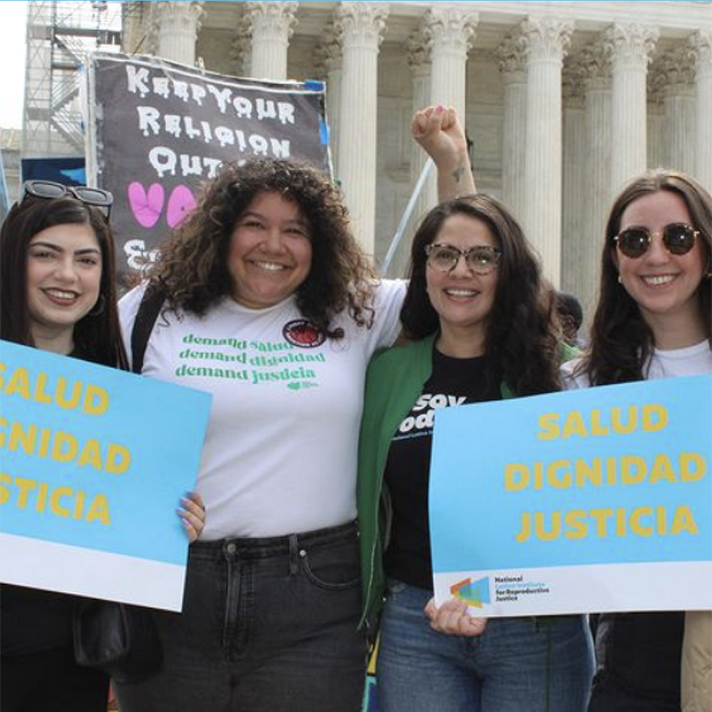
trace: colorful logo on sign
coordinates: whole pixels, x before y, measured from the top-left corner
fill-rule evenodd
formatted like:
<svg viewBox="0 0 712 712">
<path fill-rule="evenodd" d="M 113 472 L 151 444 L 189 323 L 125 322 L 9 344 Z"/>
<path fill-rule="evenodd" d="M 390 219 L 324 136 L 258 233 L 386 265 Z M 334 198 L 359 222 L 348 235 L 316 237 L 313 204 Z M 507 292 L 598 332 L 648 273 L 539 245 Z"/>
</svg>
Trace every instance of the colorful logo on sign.
<svg viewBox="0 0 712 712">
<path fill-rule="evenodd" d="M 456 598 L 464 601 L 471 606 L 480 608 L 485 604 L 490 604 L 489 581 L 489 576 L 472 582 L 471 577 L 450 586 L 450 593 Z"/>
</svg>

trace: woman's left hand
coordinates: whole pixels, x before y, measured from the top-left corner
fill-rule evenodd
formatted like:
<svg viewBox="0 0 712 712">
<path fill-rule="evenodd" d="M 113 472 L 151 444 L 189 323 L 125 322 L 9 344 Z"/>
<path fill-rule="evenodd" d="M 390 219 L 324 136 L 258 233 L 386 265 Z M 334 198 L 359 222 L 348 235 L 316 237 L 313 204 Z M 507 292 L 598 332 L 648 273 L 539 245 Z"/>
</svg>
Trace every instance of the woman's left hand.
<svg viewBox="0 0 712 712">
<path fill-rule="evenodd" d="M 194 542 L 200 537 L 205 525 L 206 511 L 204 502 L 197 492 L 189 492 L 185 497 L 181 498 L 181 507 L 177 511 L 182 521 L 183 526 L 188 535 L 190 544 Z"/>
<path fill-rule="evenodd" d="M 487 623 L 486 618 L 472 616 L 468 615 L 468 607 L 465 602 L 455 599 L 448 600 L 440 607 L 436 606 L 432 598 L 425 607 L 425 613 L 430 620 L 430 624 L 433 629 L 443 634 L 476 637 L 484 633 Z"/>
</svg>

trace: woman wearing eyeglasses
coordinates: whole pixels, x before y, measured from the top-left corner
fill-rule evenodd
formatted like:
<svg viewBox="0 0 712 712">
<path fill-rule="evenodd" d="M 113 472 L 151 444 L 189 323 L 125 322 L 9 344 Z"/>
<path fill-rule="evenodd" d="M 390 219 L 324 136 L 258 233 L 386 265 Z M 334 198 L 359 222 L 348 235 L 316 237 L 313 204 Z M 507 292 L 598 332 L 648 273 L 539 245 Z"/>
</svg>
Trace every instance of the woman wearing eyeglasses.
<svg viewBox="0 0 712 712">
<path fill-rule="evenodd" d="M 553 294 L 543 285 L 538 261 L 518 224 L 501 203 L 483 194 L 442 203 L 425 217 L 415 236 L 411 254 L 410 282 L 400 317 L 409 343 L 391 349 L 374 358 L 369 368 L 360 443 L 358 492 L 364 607 L 362 622 L 374 625 L 383 601 L 377 669 L 377 687 L 381 712 L 477 711 L 482 712 L 584 712 L 588 697 L 593 663 L 590 637 L 583 616 L 483 620 L 468 617 L 463 602 L 449 602 L 437 610 L 432 603 L 432 580 L 428 520 L 428 487 L 433 419 L 437 408 L 558 391 L 560 360 L 576 353 L 558 342 L 552 322 Z M 471 445 L 485 449 L 503 444 L 478 442 L 476 432 Z"/>
<path fill-rule="evenodd" d="M 114 246 L 107 217 L 112 203 L 111 193 L 87 187 L 70 188 L 48 181 L 26 182 L 22 201 L 12 207 L 0 230 L 0 339 L 124 370 L 128 366 L 120 332 L 114 276 Z M 72 619 L 78 597 L 3 584 L 0 599 L 2 625 L 0 631 L 2 682 L 0 689 L 0 708 L 5 712 L 64 710 L 75 712 L 105 712 L 109 678 L 99 671 L 78 666 L 73 658 Z M 182 520 L 192 541 L 203 527 L 203 510 L 187 498 L 183 503 Z"/>
<path fill-rule="evenodd" d="M 601 291 L 591 330 L 590 349 L 583 360 L 563 366 L 567 384 L 571 388 L 712 373 L 712 314 L 710 303 L 712 269 L 712 197 L 699 183 L 684 174 L 663 170 L 648 173 L 632 181 L 615 200 L 608 219 L 602 258 Z M 669 612 L 665 613 L 612 613 L 599 616 L 596 637 L 598 666 L 589 712 L 680 712 L 680 663 L 685 614 Z M 690 614 L 690 644 L 685 656 L 684 679 L 692 676 L 690 685 L 683 691 L 683 708 L 687 712 L 712 709 L 712 631 L 709 614 Z"/>
</svg>

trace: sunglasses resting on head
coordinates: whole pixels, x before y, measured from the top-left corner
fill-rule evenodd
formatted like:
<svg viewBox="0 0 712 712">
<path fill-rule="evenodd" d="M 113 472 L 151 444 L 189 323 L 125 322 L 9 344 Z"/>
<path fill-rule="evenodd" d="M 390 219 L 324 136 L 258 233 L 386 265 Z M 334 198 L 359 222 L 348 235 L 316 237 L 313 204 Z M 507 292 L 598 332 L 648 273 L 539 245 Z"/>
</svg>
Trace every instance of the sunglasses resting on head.
<svg viewBox="0 0 712 712">
<path fill-rule="evenodd" d="M 24 183 L 21 202 L 28 197 L 51 200 L 66 197 L 71 197 L 86 205 L 98 208 L 103 212 L 108 222 L 113 201 L 112 193 L 101 189 L 84 186 L 67 186 L 57 182 L 42 180 L 29 180 Z"/>
</svg>

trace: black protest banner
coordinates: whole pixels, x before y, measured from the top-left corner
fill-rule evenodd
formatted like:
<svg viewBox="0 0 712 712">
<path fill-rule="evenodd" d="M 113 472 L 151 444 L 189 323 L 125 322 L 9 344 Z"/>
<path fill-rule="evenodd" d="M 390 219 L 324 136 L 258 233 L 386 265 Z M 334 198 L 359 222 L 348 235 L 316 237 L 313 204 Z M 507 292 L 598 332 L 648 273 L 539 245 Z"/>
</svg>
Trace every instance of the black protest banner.
<svg viewBox="0 0 712 712">
<path fill-rule="evenodd" d="M 320 82 L 262 82 L 220 75 L 147 56 L 95 53 L 88 62 L 88 171 L 90 182 L 113 193 L 112 225 L 117 239 L 117 269 L 122 280 L 133 270 L 139 270 L 155 258 L 158 245 L 194 205 L 202 183 L 216 176 L 221 163 L 261 156 L 305 160 L 327 171 L 329 167 L 328 136 L 324 114 L 324 85 Z"/>
</svg>

